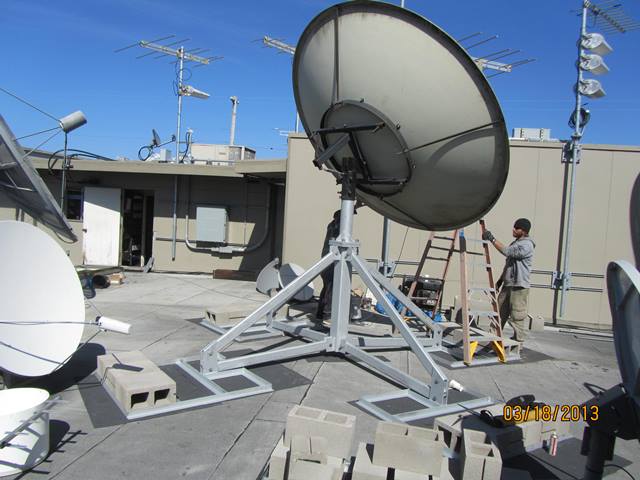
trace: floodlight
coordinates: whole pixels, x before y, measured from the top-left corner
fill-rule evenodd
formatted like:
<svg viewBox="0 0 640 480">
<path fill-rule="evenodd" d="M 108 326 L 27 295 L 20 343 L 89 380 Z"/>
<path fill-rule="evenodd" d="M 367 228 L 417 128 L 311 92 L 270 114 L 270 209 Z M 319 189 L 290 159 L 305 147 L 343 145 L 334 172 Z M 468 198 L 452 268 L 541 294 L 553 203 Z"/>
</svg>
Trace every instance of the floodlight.
<svg viewBox="0 0 640 480">
<path fill-rule="evenodd" d="M 596 54 L 582 54 L 579 65 L 581 70 L 597 75 L 605 74 L 609 72 L 609 68 L 603 60 L 601 56 Z"/>
<path fill-rule="evenodd" d="M 602 87 L 600 81 L 593 79 L 584 79 L 580 81 L 579 87 L 577 83 L 576 85 L 579 89 L 580 94 L 590 98 L 600 98 L 606 95 L 606 93 Z"/>
<path fill-rule="evenodd" d="M 65 134 L 70 132 L 86 124 L 87 120 L 82 111 L 76 111 L 60 119 L 59 120 L 60 129 L 61 128 Z"/>
<path fill-rule="evenodd" d="M 207 93 L 199 90 L 191 86 L 187 85 L 183 85 L 181 88 L 180 94 L 184 96 L 190 96 L 201 99 L 208 99 L 210 95 Z"/>
<path fill-rule="evenodd" d="M 608 54 L 613 51 L 612 47 L 607 43 L 603 35 L 598 33 L 589 33 L 582 36 L 581 44 L 584 49 L 590 50 L 594 53 L 603 56 Z"/>
</svg>

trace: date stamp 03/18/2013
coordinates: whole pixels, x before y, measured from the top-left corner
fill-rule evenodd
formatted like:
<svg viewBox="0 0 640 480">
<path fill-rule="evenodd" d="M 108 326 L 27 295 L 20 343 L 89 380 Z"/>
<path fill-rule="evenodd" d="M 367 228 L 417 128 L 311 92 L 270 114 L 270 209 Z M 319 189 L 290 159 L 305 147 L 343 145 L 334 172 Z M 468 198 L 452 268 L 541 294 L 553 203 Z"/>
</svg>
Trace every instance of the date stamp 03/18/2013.
<svg viewBox="0 0 640 480">
<path fill-rule="evenodd" d="M 527 421 L 537 421 L 554 422 L 558 421 L 565 422 L 576 422 L 580 421 L 595 422 L 599 419 L 599 409 L 597 405 L 576 405 L 565 404 L 561 405 L 534 405 L 530 406 L 510 405 L 503 406 L 503 414 L 504 420 L 508 422 L 513 421 L 517 423 Z"/>
</svg>

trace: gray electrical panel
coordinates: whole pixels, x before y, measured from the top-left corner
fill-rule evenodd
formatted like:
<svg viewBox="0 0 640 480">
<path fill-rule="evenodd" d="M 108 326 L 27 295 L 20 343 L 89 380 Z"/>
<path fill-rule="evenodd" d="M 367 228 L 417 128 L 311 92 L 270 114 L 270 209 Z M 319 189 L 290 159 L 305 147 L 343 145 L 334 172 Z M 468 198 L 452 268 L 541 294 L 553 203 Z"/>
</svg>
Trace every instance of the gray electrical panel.
<svg viewBox="0 0 640 480">
<path fill-rule="evenodd" d="M 227 234 L 228 216 L 226 207 L 196 206 L 196 226 L 197 232 L 196 239 L 200 242 L 227 243 Z"/>
</svg>

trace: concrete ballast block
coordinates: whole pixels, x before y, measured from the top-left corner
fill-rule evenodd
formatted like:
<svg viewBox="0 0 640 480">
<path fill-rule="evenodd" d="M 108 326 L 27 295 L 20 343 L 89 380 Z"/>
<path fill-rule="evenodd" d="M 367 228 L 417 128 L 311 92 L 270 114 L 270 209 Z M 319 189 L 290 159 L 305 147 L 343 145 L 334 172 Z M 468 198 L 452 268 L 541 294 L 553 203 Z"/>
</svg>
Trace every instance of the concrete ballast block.
<svg viewBox="0 0 640 480">
<path fill-rule="evenodd" d="M 302 435 L 293 435 L 291 439 L 290 451 L 292 461 L 299 460 L 309 461 L 326 464 L 328 455 L 327 454 L 328 443 L 326 438 L 320 437 L 309 437 Z"/>
<path fill-rule="evenodd" d="M 444 443 L 442 436 L 439 431 L 401 424 L 386 422 L 379 422 L 375 436 L 373 463 L 379 466 L 384 466 L 416 473 L 436 476 L 440 474 Z"/>
<path fill-rule="evenodd" d="M 327 439 L 327 454 L 339 458 L 350 458 L 355 428 L 355 416 L 338 413 L 320 409 L 297 405 L 291 410 L 287 418 L 285 433 L 285 444 L 290 444 L 293 436 L 297 435 L 309 437 L 320 437 Z"/>
<path fill-rule="evenodd" d="M 373 451 L 375 447 L 372 445 L 368 445 L 365 443 L 359 443 L 352 474 L 352 480 L 387 480 L 388 468 L 380 466 L 374 465 L 372 461 Z"/>
<path fill-rule="evenodd" d="M 466 428 L 463 432 L 463 448 L 461 457 L 462 475 L 462 480 L 500 480 L 502 468 L 502 458 L 498 449 L 490 440 L 485 432 L 470 430 Z"/>
<path fill-rule="evenodd" d="M 140 351 L 133 351 L 97 356 L 97 369 L 98 377 L 105 387 L 109 390 L 125 412 L 129 413 L 134 410 L 142 410 L 170 404 L 176 402 L 176 382 L 163 372 Z"/>
<path fill-rule="evenodd" d="M 289 471 L 288 480 L 341 480 L 344 472 L 344 464 L 342 458 L 328 456 L 326 465 L 319 463 L 302 460 L 291 460 L 289 467 Z"/>
<path fill-rule="evenodd" d="M 279 441 L 274 450 L 270 458 L 268 480 L 286 480 L 287 476 L 287 467 L 289 459 L 289 448 L 285 446 L 284 439 L 284 435 Z"/>
</svg>

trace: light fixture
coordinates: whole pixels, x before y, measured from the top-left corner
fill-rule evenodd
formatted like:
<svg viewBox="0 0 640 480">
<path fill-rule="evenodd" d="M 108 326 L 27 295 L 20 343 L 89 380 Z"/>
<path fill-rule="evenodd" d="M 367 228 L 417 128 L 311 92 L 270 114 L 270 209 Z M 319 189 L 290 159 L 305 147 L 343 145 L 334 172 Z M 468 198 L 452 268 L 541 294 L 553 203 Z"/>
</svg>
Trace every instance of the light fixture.
<svg viewBox="0 0 640 480">
<path fill-rule="evenodd" d="M 584 71 L 597 75 L 605 74 L 609 72 L 609 68 L 603 60 L 601 56 L 596 54 L 582 54 L 580 61 L 580 68 Z"/>
<path fill-rule="evenodd" d="M 607 43 L 603 35 L 598 33 L 587 33 L 582 36 L 581 44 L 584 49 L 590 50 L 594 53 L 603 56 L 608 54 L 613 51 L 612 47 Z"/>
<path fill-rule="evenodd" d="M 210 95 L 207 93 L 199 90 L 189 85 L 182 85 L 180 89 L 180 94 L 183 96 L 189 96 L 202 99 L 208 99 Z"/>
<path fill-rule="evenodd" d="M 580 94 L 585 96 L 589 98 L 600 98 L 606 95 L 606 93 L 602 87 L 600 81 L 593 79 L 584 79 L 580 81 L 579 85 L 577 84 Z"/>
</svg>

